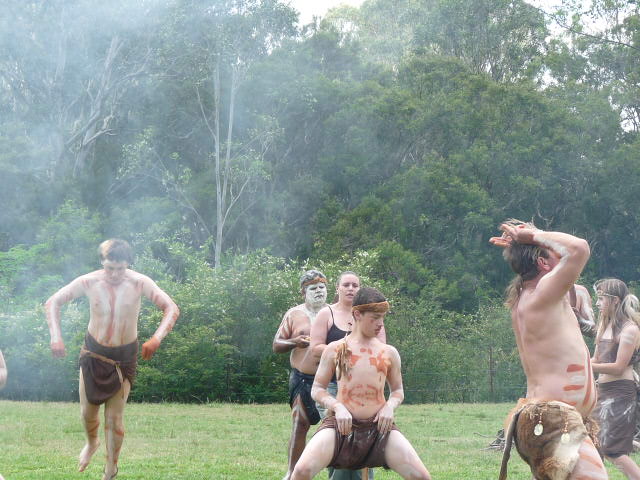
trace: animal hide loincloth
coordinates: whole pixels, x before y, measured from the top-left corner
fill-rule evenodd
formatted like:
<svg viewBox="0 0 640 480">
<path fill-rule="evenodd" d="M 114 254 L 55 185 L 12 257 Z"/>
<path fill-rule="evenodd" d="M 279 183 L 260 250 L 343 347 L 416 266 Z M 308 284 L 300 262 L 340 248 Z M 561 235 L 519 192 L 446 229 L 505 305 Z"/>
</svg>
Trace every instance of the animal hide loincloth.
<svg viewBox="0 0 640 480">
<path fill-rule="evenodd" d="M 352 419 L 352 432 L 347 435 L 341 435 L 338 430 L 336 419 L 333 414 L 324 418 L 316 433 L 323 429 L 332 428 L 335 433 L 335 441 L 334 454 L 329 466 L 339 469 L 359 470 L 366 467 L 381 467 L 388 468 L 385 462 L 385 450 L 390 432 L 381 435 L 377 427 L 377 423 L 373 422 L 373 418 L 362 420 Z M 394 422 L 390 430 L 399 430 Z"/>
<path fill-rule="evenodd" d="M 500 476 L 500 480 L 506 479 L 506 469 L 512 438 L 521 457 L 528 464 L 535 479 L 540 480 L 566 480 L 574 469 L 579 458 L 578 452 L 583 442 L 588 435 L 594 437 L 597 431 L 597 426 L 589 419 L 585 421 L 579 412 L 573 407 L 562 402 L 552 401 L 526 403 L 525 399 L 524 405 L 517 410 L 513 416 L 508 429 L 505 451 Z"/>
<path fill-rule="evenodd" d="M 85 342 L 80 353 L 79 363 L 82 370 L 86 396 L 89 402 L 96 405 L 102 404 L 117 393 L 121 389 L 124 379 L 128 379 L 132 386 L 136 375 L 138 344 L 137 340 L 129 344 L 115 347 L 109 347 L 99 344 L 88 332 L 85 337 Z"/>
</svg>

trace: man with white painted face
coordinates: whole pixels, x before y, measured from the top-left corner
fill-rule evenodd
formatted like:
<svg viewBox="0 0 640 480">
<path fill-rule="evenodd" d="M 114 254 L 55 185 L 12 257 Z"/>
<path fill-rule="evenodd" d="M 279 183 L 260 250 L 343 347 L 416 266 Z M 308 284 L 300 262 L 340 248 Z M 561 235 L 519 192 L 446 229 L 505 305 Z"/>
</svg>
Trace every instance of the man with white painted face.
<svg viewBox="0 0 640 480">
<path fill-rule="evenodd" d="M 320 420 L 320 415 L 311 396 L 311 390 L 319 359 L 309 350 L 310 338 L 310 331 L 317 314 L 326 304 L 327 295 L 326 278 L 324 274 L 316 270 L 308 270 L 300 278 L 300 290 L 305 302 L 288 310 L 284 316 L 274 338 L 272 348 L 275 353 L 285 353 L 290 352 L 290 360 L 291 370 L 289 382 L 289 401 L 292 411 L 292 431 L 289 443 L 288 458 L 288 470 L 284 480 L 289 479 L 297 461 L 305 447 L 307 433 L 311 425 L 317 424 Z"/>
<path fill-rule="evenodd" d="M 45 304 L 46 317 L 51 337 L 51 350 L 54 357 L 62 357 L 66 355 L 60 324 L 60 311 L 63 304 L 82 296 L 88 297 L 90 309 L 88 329 L 80 355 L 79 393 L 83 423 L 87 441 L 79 456 L 79 472 L 84 471 L 99 446 L 98 433 L 100 404 L 105 403 L 105 435 L 107 458 L 102 480 L 113 480 L 118 472 L 118 459 L 124 436 L 123 412 L 136 373 L 138 345 L 138 320 L 141 304 L 141 297 L 145 296 L 164 312 L 159 326 L 151 338 L 142 345 L 142 358 L 148 361 L 159 347 L 161 342 L 172 329 L 179 315 L 179 310 L 173 300 L 148 277 L 128 268 L 133 260 L 132 249 L 126 241 L 118 239 L 109 239 L 99 246 L 102 269 L 80 276 L 51 296 Z"/>
</svg>

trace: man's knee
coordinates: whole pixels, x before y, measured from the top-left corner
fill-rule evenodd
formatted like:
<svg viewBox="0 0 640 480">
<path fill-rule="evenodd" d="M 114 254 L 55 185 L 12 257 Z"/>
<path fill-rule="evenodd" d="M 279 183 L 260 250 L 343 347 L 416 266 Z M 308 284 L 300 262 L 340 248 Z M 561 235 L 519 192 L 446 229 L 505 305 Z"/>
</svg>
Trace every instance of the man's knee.
<svg viewBox="0 0 640 480">
<path fill-rule="evenodd" d="M 310 423 L 306 415 L 298 408 L 294 408 L 292 412 L 292 421 L 296 429 L 297 430 L 301 430 L 306 433 L 310 428 Z"/>
<path fill-rule="evenodd" d="M 84 421 L 95 421 L 99 422 L 99 411 L 92 407 L 87 405 L 82 405 L 81 408 L 81 415 Z"/>
<path fill-rule="evenodd" d="M 124 435 L 124 428 L 123 415 L 120 413 L 106 413 L 105 416 L 105 429 L 111 430 L 117 434 Z"/>
<path fill-rule="evenodd" d="M 295 466 L 292 477 L 292 480 L 307 480 L 311 479 L 312 472 L 311 467 L 304 462 L 298 461 Z"/>
</svg>

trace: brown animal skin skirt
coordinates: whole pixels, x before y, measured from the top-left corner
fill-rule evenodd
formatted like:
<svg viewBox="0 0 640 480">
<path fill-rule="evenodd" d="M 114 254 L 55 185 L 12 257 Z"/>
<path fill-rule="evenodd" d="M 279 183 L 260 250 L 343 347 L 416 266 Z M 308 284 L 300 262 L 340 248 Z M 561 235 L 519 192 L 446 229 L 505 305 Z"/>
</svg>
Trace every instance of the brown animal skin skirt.
<svg viewBox="0 0 640 480">
<path fill-rule="evenodd" d="M 634 380 L 617 380 L 598 384 L 598 402 L 593 415 L 599 420 L 600 428 L 599 436 L 601 453 L 612 458 L 631 453 L 633 449 L 633 441 L 636 424 L 637 398 L 637 389 Z"/>
</svg>

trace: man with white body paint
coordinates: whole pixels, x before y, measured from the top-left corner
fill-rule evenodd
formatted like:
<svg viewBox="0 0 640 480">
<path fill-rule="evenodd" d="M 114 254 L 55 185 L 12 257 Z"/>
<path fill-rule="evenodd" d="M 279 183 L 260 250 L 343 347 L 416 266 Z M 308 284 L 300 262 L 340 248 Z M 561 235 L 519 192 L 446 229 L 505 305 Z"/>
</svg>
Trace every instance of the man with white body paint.
<svg viewBox="0 0 640 480">
<path fill-rule="evenodd" d="M 596 391 L 589 354 L 567 295 L 590 257 L 590 248 L 585 240 L 560 232 L 548 232 L 537 229 L 533 224 L 512 220 L 501 224 L 502 236 L 490 238 L 490 243 L 504 248 L 504 257 L 517 275 L 508 287 L 506 304 L 511 310 L 512 325 L 521 361 L 527 380 L 527 397 L 520 400 L 512 415 L 507 435 L 507 449 L 514 437 L 518 452 L 529 465 L 535 478 L 599 480 L 609 478 L 591 437 L 589 416 L 596 403 Z M 506 479 L 506 466 L 507 450 L 500 477 Z"/>
<path fill-rule="evenodd" d="M 308 270 L 300 277 L 300 289 L 304 299 L 304 303 L 296 306 L 286 312 L 274 338 L 272 348 L 275 353 L 285 353 L 290 352 L 290 364 L 292 369 L 289 382 L 290 404 L 292 411 L 292 431 L 289 443 L 288 458 L 288 470 L 284 480 L 289 479 L 297 461 L 305 447 L 307 433 L 311 425 L 317 424 L 320 420 L 320 415 L 311 396 L 311 389 L 319 359 L 309 350 L 311 327 L 318 313 L 326 304 L 327 295 L 326 278 L 324 274 L 316 270 Z"/>
<path fill-rule="evenodd" d="M 51 350 L 54 357 L 62 357 L 66 355 L 60 324 L 60 310 L 62 305 L 81 296 L 88 297 L 90 309 L 88 329 L 80 355 L 79 393 L 82 417 L 87 441 L 79 456 L 79 471 L 84 471 L 99 446 L 98 433 L 100 404 L 105 403 L 105 435 L 107 458 L 102 480 L 111 480 L 116 477 L 118 470 L 117 464 L 124 436 L 123 412 L 135 374 L 137 362 L 138 340 L 137 324 L 141 305 L 141 297 L 145 296 L 163 311 L 163 317 L 158 328 L 150 339 L 142 345 L 142 358 L 148 361 L 159 347 L 161 342 L 172 329 L 179 315 L 179 309 L 169 296 L 148 277 L 127 268 L 133 259 L 130 245 L 123 240 L 113 239 L 101 243 L 99 252 L 103 268 L 77 278 L 50 297 L 45 304 L 46 317 L 51 337 Z"/>
</svg>

